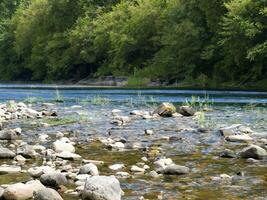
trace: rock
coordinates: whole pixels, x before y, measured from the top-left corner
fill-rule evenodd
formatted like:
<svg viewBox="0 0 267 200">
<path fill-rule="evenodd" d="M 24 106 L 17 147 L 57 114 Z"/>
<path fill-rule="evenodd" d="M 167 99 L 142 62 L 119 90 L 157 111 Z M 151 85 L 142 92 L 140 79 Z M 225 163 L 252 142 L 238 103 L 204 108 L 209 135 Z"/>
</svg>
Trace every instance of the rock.
<svg viewBox="0 0 267 200">
<path fill-rule="evenodd" d="M 107 147 L 114 150 L 123 150 L 125 148 L 125 144 L 124 144 L 121 142 L 116 142 L 112 144 L 107 145 L 109 146 Z"/>
<path fill-rule="evenodd" d="M 135 165 L 133 165 L 130 170 L 133 172 L 141 172 L 141 173 L 145 172 L 145 169 L 139 167 Z"/>
<path fill-rule="evenodd" d="M 25 110 L 24 108 L 24 112 L 26 116 L 32 118 L 36 118 L 42 116 L 42 113 L 37 111 L 30 108 L 26 108 Z"/>
<path fill-rule="evenodd" d="M 13 159 L 19 163 L 25 163 L 26 162 L 26 158 L 22 157 L 24 156 L 18 155 Z"/>
<path fill-rule="evenodd" d="M 88 174 L 79 174 L 75 176 L 75 180 L 78 181 L 80 181 L 85 182 L 87 178 L 90 178 L 92 176 Z"/>
<path fill-rule="evenodd" d="M 233 124 L 235 125 L 230 125 L 232 126 L 222 128 L 219 130 L 222 136 L 226 137 L 232 135 L 240 135 L 252 133 L 252 130 L 248 127 L 244 126 L 241 124 Z"/>
<path fill-rule="evenodd" d="M 46 143 L 48 138 L 50 137 L 46 134 L 43 134 L 39 136 L 38 140 L 42 143 Z"/>
<path fill-rule="evenodd" d="M 61 158 L 67 160 L 78 160 L 82 158 L 80 155 L 66 151 L 62 151 L 64 152 L 57 153 L 56 156 L 56 157 Z"/>
<path fill-rule="evenodd" d="M 34 193 L 34 199 L 37 200 L 63 200 L 63 199 L 59 194 L 58 192 L 53 189 L 49 188 L 44 188 L 40 190 L 38 190 L 35 192 Z"/>
<path fill-rule="evenodd" d="M 98 176 L 99 174 L 97 166 L 91 163 L 90 163 L 88 164 L 87 164 L 81 167 L 79 171 L 79 174 L 89 174 L 93 176 Z"/>
<path fill-rule="evenodd" d="M 157 172 L 153 170 L 154 171 L 150 171 L 148 175 L 151 177 L 156 178 L 160 176 Z"/>
<path fill-rule="evenodd" d="M 104 163 L 104 161 L 94 160 L 88 160 L 84 159 L 81 161 L 85 164 L 92 163 L 96 165 L 103 165 Z"/>
<path fill-rule="evenodd" d="M 28 173 L 34 178 L 38 178 L 42 175 L 46 173 L 56 172 L 54 171 L 56 170 L 49 166 L 42 166 L 40 167 L 33 167 L 28 169 Z"/>
<path fill-rule="evenodd" d="M 0 187 L 0 199 L 2 200 L 3 199 L 4 189 L 5 188 Z"/>
<path fill-rule="evenodd" d="M 64 137 L 64 133 L 61 132 L 57 132 L 56 134 L 56 138 L 60 138 L 59 139 Z"/>
<path fill-rule="evenodd" d="M 154 134 L 153 130 L 146 129 L 145 131 L 145 135 L 153 135 Z"/>
<path fill-rule="evenodd" d="M 84 189 L 82 192 L 82 199 L 85 200 L 121 200 L 122 192 L 119 181 L 113 176 L 95 176 L 87 179 L 85 184 Z"/>
<path fill-rule="evenodd" d="M 116 171 L 121 169 L 125 167 L 124 164 L 115 164 L 110 166 L 109 165 L 109 169 Z"/>
<path fill-rule="evenodd" d="M 130 174 L 126 172 L 118 172 L 114 175 L 118 178 L 125 179 L 125 178 L 129 178 L 130 176 Z"/>
<path fill-rule="evenodd" d="M 224 151 L 220 153 L 220 157 L 227 158 L 236 158 L 236 155 L 234 151 L 228 149 L 224 150 Z"/>
<path fill-rule="evenodd" d="M 71 143 L 67 143 L 63 141 L 57 140 L 57 141 L 53 143 L 53 150 L 58 153 L 65 151 L 67 151 L 73 153 L 75 152 L 75 148 Z"/>
<path fill-rule="evenodd" d="M 188 106 L 180 106 L 178 110 L 178 114 L 179 113 L 184 116 L 194 116 L 194 115 L 196 112 L 192 107 Z"/>
<path fill-rule="evenodd" d="M 10 158 L 14 158 L 16 155 L 14 152 L 6 148 L 2 147 L 0 147 L 0 159 L 4 158 L 2 159 Z"/>
<path fill-rule="evenodd" d="M 38 156 L 39 155 L 34 149 L 32 145 L 31 145 L 25 144 L 27 145 L 24 145 L 18 148 L 17 150 L 17 154 L 20 155 L 21 155 L 26 158 L 34 158 Z"/>
<path fill-rule="evenodd" d="M 40 179 L 41 183 L 45 185 L 46 186 L 52 187 L 56 188 L 61 185 L 65 185 L 67 184 L 67 180 L 65 176 L 61 173 L 57 172 L 52 172 L 48 173 L 41 175 Z"/>
<path fill-rule="evenodd" d="M 187 167 L 174 164 L 172 164 L 165 167 L 166 168 L 161 168 L 156 171 L 159 173 L 169 175 L 173 175 L 188 174 L 189 172 L 189 168 Z"/>
<path fill-rule="evenodd" d="M 2 174 L 17 173 L 21 172 L 21 167 L 13 165 L 1 165 L 0 168 L 0 175 Z"/>
<path fill-rule="evenodd" d="M 267 154 L 266 150 L 260 147 L 260 146 L 255 145 L 251 145 L 243 149 L 239 152 L 240 157 L 245 158 L 264 159 L 263 158 L 267 156 Z"/>
<path fill-rule="evenodd" d="M 169 158 L 162 158 L 154 162 L 154 165 L 158 168 L 164 168 L 169 165 L 173 164 L 173 161 Z"/>
<path fill-rule="evenodd" d="M 169 103 L 165 103 L 167 102 L 163 103 L 157 108 L 157 109 L 153 111 L 153 114 L 157 114 L 163 117 L 171 117 L 173 113 L 174 114 L 176 112 L 176 108 L 173 104 Z"/>
<path fill-rule="evenodd" d="M 4 193 L 3 195 L 6 200 L 25 200 L 29 199 L 33 197 L 33 193 L 38 190 L 42 189 L 45 187 L 38 181 L 31 181 L 25 184 L 21 183 L 19 183 L 13 184 L 8 186 L 4 191 Z"/>
<path fill-rule="evenodd" d="M 58 116 L 56 111 L 42 111 L 42 115 L 45 116 L 51 116 L 55 117 Z"/>
<path fill-rule="evenodd" d="M 122 122 L 117 124 L 125 125 L 130 122 L 131 122 L 131 118 L 127 116 L 115 116 L 114 120 L 117 121 Z"/>
<path fill-rule="evenodd" d="M 227 141 L 234 142 L 246 142 L 251 141 L 254 139 L 249 136 L 250 135 L 245 134 L 243 135 L 230 135 L 225 138 Z"/>
<path fill-rule="evenodd" d="M 20 133 L 17 132 L 16 129 L 11 130 L 13 129 L 7 130 L 9 129 L 5 129 L 1 131 L 0 132 L 0 140 L 15 140 L 19 139 Z"/>
<path fill-rule="evenodd" d="M 130 115 L 134 115 L 138 116 L 149 115 L 149 112 L 140 110 L 134 110 L 130 112 Z"/>
</svg>

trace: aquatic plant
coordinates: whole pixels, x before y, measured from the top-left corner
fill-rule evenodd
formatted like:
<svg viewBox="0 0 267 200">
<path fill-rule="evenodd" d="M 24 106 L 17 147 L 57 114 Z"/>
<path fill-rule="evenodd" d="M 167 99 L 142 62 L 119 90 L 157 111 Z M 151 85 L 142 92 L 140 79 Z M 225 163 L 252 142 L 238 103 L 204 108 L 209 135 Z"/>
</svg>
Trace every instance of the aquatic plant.
<svg viewBox="0 0 267 200">
<path fill-rule="evenodd" d="M 8 101 L 6 104 L 7 108 L 10 109 L 15 109 L 16 108 L 16 104 L 15 101 Z"/>
<path fill-rule="evenodd" d="M 99 105 L 104 105 L 110 103 L 111 100 L 107 98 L 100 95 L 97 95 L 93 97 L 91 101 L 92 104 Z"/>
<path fill-rule="evenodd" d="M 205 93 L 204 98 L 202 98 L 198 96 L 196 97 L 197 96 L 192 96 L 190 100 L 186 99 L 184 103 L 183 101 L 183 105 L 192 107 L 197 108 L 199 108 L 201 110 L 207 110 L 211 109 L 214 102 L 213 100 L 208 97 L 210 96 L 206 94 Z"/>
<path fill-rule="evenodd" d="M 51 126 L 58 126 L 68 124 L 70 124 L 78 122 L 79 119 L 77 117 L 71 116 L 65 116 L 67 117 L 59 118 L 45 118 L 41 121 L 44 123 L 46 123 L 50 125 Z"/>
<path fill-rule="evenodd" d="M 145 106 L 143 107 L 153 108 L 158 104 L 158 100 L 154 97 L 153 96 L 149 96 L 143 95 L 141 91 L 138 91 L 138 92 L 135 98 L 130 98 L 126 99 L 126 104 L 131 107 L 134 108 L 132 107 L 139 106 Z"/>
<path fill-rule="evenodd" d="M 28 104 L 32 104 L 42 102 L 44 102 L 44 99 L 41 97 L 27 96 L 28 97 L 24 99 L 23 102 Z"/>
<path fill-rule="evenodd" d="M 59 102 L 64 102 L 64 98 L 63 95 L 61 95 L 58 89 L 56 89 L 55 94 L 54 101 Z"/>
</svg>

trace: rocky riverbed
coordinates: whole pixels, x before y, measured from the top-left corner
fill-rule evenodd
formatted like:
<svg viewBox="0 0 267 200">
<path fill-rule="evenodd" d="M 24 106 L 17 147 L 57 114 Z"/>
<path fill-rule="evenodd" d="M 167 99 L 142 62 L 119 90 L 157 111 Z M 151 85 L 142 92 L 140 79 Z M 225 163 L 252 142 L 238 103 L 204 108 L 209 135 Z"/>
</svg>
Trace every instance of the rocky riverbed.
<svg viewBox="0 0 267 200">
<path fill-rule="evenodd" d="M 245 107 L 236 108 L 225 106 L 204 108 L 176 105 L 168 103 L 137 106 L 132 104 L 100 103 L 77 102 L 77 105 L 60 102 L 26 104 L 22 102 L 8 101 L 0 105 L 0 199 L 12 200 L 21 199 L 70 199 L 115 200 L 124 199 L 128 200 L 145 199 L 153 200 L 160 199 L 267 199 L 267 123 L 266 119 L 267 111 L 265 107 Z"/>
</svg>

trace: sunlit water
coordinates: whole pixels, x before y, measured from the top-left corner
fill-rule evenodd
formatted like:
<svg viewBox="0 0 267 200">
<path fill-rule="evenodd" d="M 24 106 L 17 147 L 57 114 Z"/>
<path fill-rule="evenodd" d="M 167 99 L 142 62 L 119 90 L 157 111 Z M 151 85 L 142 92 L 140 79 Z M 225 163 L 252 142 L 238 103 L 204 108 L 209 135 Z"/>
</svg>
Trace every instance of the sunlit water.
<svg viewBox="0 0 267 200">
<path fill-rule="evenodd" d="M 104 160 L 106 164 L 99 168 L 102 175 L 110 175 L 115 174 L 108 169 L 108 165 L 122 163 L 126 166 L 124 170 L 130 173 L 130 166 L 141 161 L 142 156 L 147 154 L 140 150 L 121 152 L 115 152 L 108 150 L 99 144 L 91 143 L 87 140 L 101 136 L 107 137 L 109 132 L 112 137 L 124 138 L 129 142 L 139 142 L 143 147 L 160 146 L 163 150 L 163 156 L 170 157 L 178 164 L 188 166 L 191 170 L 190 174 L 181 176 L 164 176 L 155 180 L 147 175 L 136 175 L 133 179 L 120 180 L 122 188 L 125 193 L 124 200 L 136 200 L 143 195 L 146 199 L 155 200 L 162 190 L 165 200 L 188 199 L 251 199 L 258 197 L 266 198 L 267 194 L 266 190 L 267 182 L 266 174 L 267 170 L 266 159 L 257 165 L 249 164 L 244 159 L 223 159 L 218 157 L 219 152 L 227 148 L 238 151 L 243 148 L 245 144 L 226 143 L 218 132 L 218 128 L 235 124 L 243 124 L 250 127 L 262 138 L 267 138 L 267 92 L 199 90 L 151 89 L 92 88 L 73 86 L 35 85 L 0 85 L 0 103 L 8 100 L 25 101 L 35 101 L 32 106 L 37 109 L 41 109 L 41 102 L 51 102 L 56 105 L 52 108 L 58 111 L 59 118 L 73 119 L 81 118 L 78 122 L 48 127 L 38 127 L 34 120 L 25 120 L 14 125 L 23 128 L 22 138 L 28 142 L 34 144 L 40 133 L 46 133 L 52 137 L 58 131 L 71 132 L 72 136 L 78 138 L 76 152 L 86 159 Z M 115 127 L 109 122 L 112 118 L 111 109 L 120 109 L 123 115 L 128 116 L 130 111 L 138 109 L 151 111 L 161 102 L 172 102 L 178 105 L 191 100 L 193 95 L 198 102 L 207 103 L 214 111 L 205 113 L 205 120 L 200 124 L 210 128 L 210 132 L 201 134 L 193 131 L 178 131 L 185 126 L 196 128 L 197 120 L 187 119 L 163 118 L 156 120 L 144 120 L 139 117 L 124 127 Z M 0 176 L 0 184 L 15 183 L 21 181 L 26 181 L 30 178 L 25 174 L 19 175 L 8 175 Z M 219 175 L 226 174 L 237 177 L 229 184 L 216 184 L 211 182 L 210 177 Z M 182 141 L 169 141 L 161 139 L 165 136 L 182 138 Z M 155 133 L 153 136 L 144 136 L 144 129 L 153 129 Z M 40 165 L 40 161 L 31 160 L 22 169 L 30 168 L 31 164 Z M 106 98 L 107 102 L 95 104 L 91 102 Z M 72 200 L 80 198 L 64 195 L 64 199 Z M 239 171 L 246 172 L 244 177 L 236 176 Z M 65 101 L 59 103 L 55 101 L 59 97 Z M 40 119 L 39 122 L 51 123 L 45 119 Z M 147 163 L 153 170 L 153 161 Z M 1 163 L 11 163 L 11 161 L 1 161 Z M 71 107 L 77 104 L 81 107 Z M 52 143 L 47 143 L 48 148 Z"/>
</svg>

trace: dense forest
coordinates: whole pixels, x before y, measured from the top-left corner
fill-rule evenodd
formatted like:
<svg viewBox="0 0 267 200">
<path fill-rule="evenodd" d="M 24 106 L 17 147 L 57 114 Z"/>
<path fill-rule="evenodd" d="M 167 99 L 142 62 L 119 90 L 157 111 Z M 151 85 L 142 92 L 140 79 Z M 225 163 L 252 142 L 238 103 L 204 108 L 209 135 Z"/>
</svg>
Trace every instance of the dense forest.
<svg viewBox="0 0 267 200">
<path fill-rule="evenodd" d="M 0 5 L 0 80 L 50 81 L 61 80 L 78 80 L 87 77 L 110 76 L 127 76 L 133 81 L 145 82 L 152 80 L 158 80 L 171 83 L 196 83 L 201 85 L 214 87 L 224 85 L 240 86 L 244 84 L 250 84 L 261 87 L 267 85 L 267 0 L 1 0 Z"/>
</svg>

